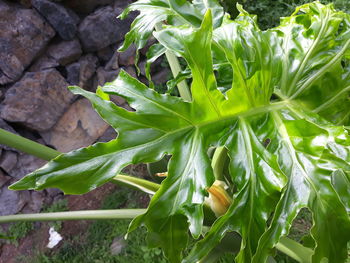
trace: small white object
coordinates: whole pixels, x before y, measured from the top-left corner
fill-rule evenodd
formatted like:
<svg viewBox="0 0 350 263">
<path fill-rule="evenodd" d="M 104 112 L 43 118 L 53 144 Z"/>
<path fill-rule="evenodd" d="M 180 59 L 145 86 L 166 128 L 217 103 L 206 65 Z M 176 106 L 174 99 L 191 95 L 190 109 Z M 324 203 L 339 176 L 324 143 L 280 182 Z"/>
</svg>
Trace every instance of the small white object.
<svg viewBox="0 0 350 263">
<path fill-rule="evenodd" d="M 48 243 L 47 247 L 51 249 L 53 248 L 63 239 L 61 235 L 56 231 L 55 231 L 53 227 L 52 226 L 49 230 L 49 235 L 50 235 L 49 239 L 49 243 Z"/>
</svg>

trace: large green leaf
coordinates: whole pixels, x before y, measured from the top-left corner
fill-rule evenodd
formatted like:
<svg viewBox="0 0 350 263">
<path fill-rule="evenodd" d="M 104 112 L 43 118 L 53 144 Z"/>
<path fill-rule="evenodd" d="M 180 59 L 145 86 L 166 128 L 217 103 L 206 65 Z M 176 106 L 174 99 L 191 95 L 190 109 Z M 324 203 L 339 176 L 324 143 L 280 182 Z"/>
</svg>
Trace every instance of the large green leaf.
<svg viewBox="0 0 350 263">
<path fill-rule="evenodd" d="M 331 121 L 337 124 L 349 124 L 350 116 L 350 105 L 349 101 L 350 91 L 350 73 L 349 69 L 350 47 L 350 16 L 342 12 L 336 12 L 332 5 L 325 6 L 317 2 L 299 7 L 292 16 L 282 19 L 281 25 L 272 31 L 282 33 L 281 44 L 283 48 L 282 71 L 281 82 L 278 88 L 283 96 L 296 101 L 300 105 L 305 106 L 319 113 Z"/>
<path fill-rule="evenodd" d="M 165 22 L 172 25 L 180 25 L 187 24 L 195 27 L 199 27 L 201 23 L 206 10 L 210 8 L 214 14 L 214 26 L 219 26 L 221 22 L 223 14 L 223 8 L 219 5 L 217 0 L 195 0 L 191 3 L 185 0 L 179 0 L 175 1 L 171 0 L 139 0 L 127 7 L 121 15 L 122 20 L 132 11 L 138 11 L 140 12 L 132 24 L 130 31 L 126 34 L 124 43 L 120 50 L 120 51 L 124 51 L 129 47 L 131 43 L 135 43 L 138 49 L 142 48 L 146 43 L 158 23 Z"/>
<path fill-rule="evenodd" d="M 118 131 L 118 138 L 108 143 L 100 143 L 57 157 L 45 166 L 12 185 L 11 189 L 42 189 L 48 187 L 61 188 L 65 193 L 78 194 L 86 192 L 108 181 L 126 165 L 134 163 L 159 161 L 164 155 L 171 155 L 167 177 L 153 197 L 146 213 L 136 218 L 131 225 L 131 230 L 143 223 L 148 228 L 150 245 L 161 246 L 170 262 L 180 262 L 188 239 L 188 230 L 196 239 L 202 234 L 203 218 L 203 203 L 207 193 L 206 189 L 215 181 L 208 152 L 211 147 L 225 146 L 228 152 L 231 188 L 236 189 L 232 203 L 227 212 L 214 223 L 201 241 L 197 242 L 189 256 L 183 261 L 191 263 L 198 261 L 214 249 L 227 232 L 236 231 L 242 238 L 241 249 L 236 258 L 237 262 L 265 262 L 272 249 L 283 236 L 287 235 L 293 220 L 302 207 L 307 207 L 312 211 L 314 223 L 311 234 L 317 246 L 312 261 L 318 263 L 325 258 L 332 262 L 344 262 L 347 255 L 345 246 L 350 237 L 349 205 L 350 149 L 350 137 L 345 129 L 324 119 L 339 116 L 345 120 L 346 114 L 337 111 L 335 105 L 342 104 L 338 108 L 343 110 L 349 106 L 345 96 L 348 91 L 347 51 L 348 35 L 349 16 L 315 2 L 303 7 L 278 28 L 260 32 L 254 18 L 242 10 L 235 22 L 226 17 L 222 25 L 213 31 L 213 19 L 209 8 L 200 26 L 187 24 L 167 26 L 155 34 L 161 45 L 186 59 L 192 75 L 191 91 L 193 98 L 191 102 L 186 102 L 179 98 L 156 93 L 122 71 L 116 81 L 107 84 L 95 94 L 75 87 L 70 90 L 88 98 L 102 118 Z M 224 93 L 219 90 L 214 70 L 213 59 L 217 69 L 229 64 L 230 70 L 225 69 L 225 77 L 230 73 L 231 88 Z M 314 45 L 323 56 L 314 51 L 301 52 L 314 40 L 315 36 L 308 38 L 319 26 L 320 21 L 332 32 Z M 108 95 L 117 95 L 125 98 L 135 111 L 126 111 L 109 101 Z M 337 86 L 326 90 L 329 100 L 320 92 L 312 98 L 309 92 L 326 88 L 320 79 L 336 78 Z M 289 35 L 294 45 L 286 45 L 287 31 L 283 29 L 287 24 L 293 34 Z M 329 102 L 330 115 L 319 109 L 325 102 Z M 278 94 L 279 100 L 270 101 L 273 91 Z M 312 78 L 316 79 L 305 89 L 300 88 Z M 310 99 L 317 101 L 318 95 L 320 100 L 319 104 L 311 104 Z M 180 1 L 168 1 L 174 6 L 179 5 Z M 324 70 L 331 60 L 337 60 L 331 66 Z M 314 78 L 315 74 L 323 77 Z M 343 61 L 337 59 L 338 54 Z"/>
</svg>

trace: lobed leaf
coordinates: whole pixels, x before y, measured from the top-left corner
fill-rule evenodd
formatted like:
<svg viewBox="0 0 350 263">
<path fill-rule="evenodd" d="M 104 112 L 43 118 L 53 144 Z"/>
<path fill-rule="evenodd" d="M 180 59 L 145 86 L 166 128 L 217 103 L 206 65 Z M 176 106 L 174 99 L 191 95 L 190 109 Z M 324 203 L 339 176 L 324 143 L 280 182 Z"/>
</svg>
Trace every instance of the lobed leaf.
<svg viewBox="0 0 350 263">
<path fill-rule="evenodd" d="M 349 15 L 335 11 L 331 5 L 325 6 L 317 2 L 302 6 L 290 17 L 283 19 L 281 26 L 263 32 L 257 27 L 255 18 L 239 7 L 241 13 L 235 21 L 225 17 L 222 24 L 213 19 L 210 8 L 203 17 L 203 10 L 210 6 L 214 13 L 219 11 L 215 1 L 183 1 L 144 0 L 135 2 L 127 11 L 140 8 L 141 13 L 126 41 L 143 41 L 153 29 L 152 25 L 140 34 L 132 33 L 145 17 L 173 21 L 154 35 L 162 46 L 185 59 L 191 71 L 192 81 L 191 87 L 192 101 L 187 103 L 180 98 L 158 94 L 122 71 L 116 80 L 99 89 L 97 95 L 72 86 L 72 91 L 89 99 L 100 116 L 118 132 L 118 138 L 108 143 L 100 143 L 59 156 L 45 166 L 12 185 L 11 189 L 41 189 L 53 186 L 71 194 L 84 193 L 110 180 L 127 164 L 158 161 L 165 155 L 171 155 L 167 177 L 153 197 L 146 213 L 136 218 L 130 226 L 130 231 L 144 223 L 148 229 L 150 245 L 161 246 L 170 262 L 180 262 L 188 240 L 188 231 L 197 239 L 202 233 L 205 237 L 196 243 L 192 251 L 182 262 L 198 262 L 218 245 L 228 232 L 237 232 L 242 238 L 241 247 L 235 262 L 266 262 L 273 248 L 283 236 L 287 235 L 294 219 L 302 207 L 306 207 L 314 214 L 311 235 L 317 245 L 311 262 L 344 262 L 347 255 L 346 247 L 350 237 L 349 203 L 350 167 L 350 136 L 344 127 L 335 125 L 348 123 L 349 113 Z M 203 234 L 203 205 L 207 190 L 215 180 L 208 152 L 210 147 L 225 146 L 229 156 L 229 181 L 234 192 L 232 197 L 233 201 L 227 212 L 216 220 L 207 233 Z M 109 95 L 117 95 L 125 98 L 134 111 L 126 111 L 109 101 Z M 218 83 L 225 83 L 224 92 L 220 91 Z M 278 94 L 278 98 L 271 102 L 272 93 Z M 228 81 L 220 80 L 223 75 Z"/>
</svg>

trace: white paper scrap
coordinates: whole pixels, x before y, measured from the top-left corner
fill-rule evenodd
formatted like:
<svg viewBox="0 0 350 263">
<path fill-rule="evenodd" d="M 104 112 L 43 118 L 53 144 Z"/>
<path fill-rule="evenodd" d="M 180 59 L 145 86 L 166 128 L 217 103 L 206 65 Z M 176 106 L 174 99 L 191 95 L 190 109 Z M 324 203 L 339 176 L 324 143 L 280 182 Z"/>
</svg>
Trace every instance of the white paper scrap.
<svg viewBox="0 0 350 263">
<path fill-rule="evenodd" d="M 49 235 L 50 235 L 49 239 L 49 243 L 48 243 L 47 247 L 51 249 L 55 247 L 63 238 L 62 237 L 59 233 L 55 231 L 53 227 L 52 226 L 49 230 Z"/>
</svg>

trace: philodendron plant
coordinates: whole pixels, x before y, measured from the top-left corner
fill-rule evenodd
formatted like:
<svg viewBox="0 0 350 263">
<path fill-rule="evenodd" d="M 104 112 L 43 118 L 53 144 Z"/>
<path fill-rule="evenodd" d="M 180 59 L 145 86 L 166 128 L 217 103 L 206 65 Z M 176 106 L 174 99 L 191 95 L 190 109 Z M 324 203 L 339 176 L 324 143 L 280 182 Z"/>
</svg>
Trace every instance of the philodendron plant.
<svg viewBox="0 0 350 263">
<path fill-rule="evenodd" d="M 274 247 L 278 247 L 288 233 L 294 218 L 302 208 L 307 208 L 312 212 L 313 225 L 309 233 L 314 242 L 311 253 L 302 256 L 306 248 L 294 250 L 294 258 L 302 262 L 344 262 L 347 257 L 347 243 L 350 238 L 350 137 L 347 130 L 350 123 L 350 16 L 318 2 L 302 5 L 289 17 L 282 18 L 280 26 L 262 32 L 257 25 L 256 17 L 247 13 L 238 5 L 240 13 L 236 19 L 229 18 L 215 0 L 139 0 L 131 5 L 121 16 L 126 16 L 131 9 L 140 11 L 127 35 L 122 51 L 134 42 L 141 49 L 152 34 L 159 42 L 154 48 L 151 60 L 165 52 L 169 52 L 185 59 L 190 70 L 182 74 L 191 79 L 190 97 L 184 98 L 157 93 L 123 71 L 116 80 L 91 93 L 78 87 L 70 87 L 71 91 L 89 99 L 100 116 L 119 133 L 116 139 L 106 143 L 99 143 L 58 156 L 43 167 L 10 186 L 12 190 L 59 188 L 67 194 L 83 194 L 113 179 L 126 166 L 130 164 L 158 162 L 166 155 L 171 155 L 165 179 L 159 187 L 134 182 L 134 186 L 154 194 L 147 210 L 132 221 L 129 232 L 141 225 L 147 226 L 150 245 L 161 247 L 170 262 L 211 262 L 210 256 L 232 231 L 239 238 L 238 247 L 232 243 L 232 252 L 238 251 L 234 260 L 241 263 L 259 263 L 273 260 Z M 218 218 L 207 223 L 205 209 L 209 193 L 216 197 L 216 203 L 227 208 L 214 210 Z M 135 111 L 128 111 L 119 107 L 109 100 L 110 94 L 124 97 Z M 188 246 L 189 234 L 196 240 L 191 252 L 184 257 L 183 252 Z M 213 148 L 219 148 L 212 158 L 207 152 Z"/>
</svg>

